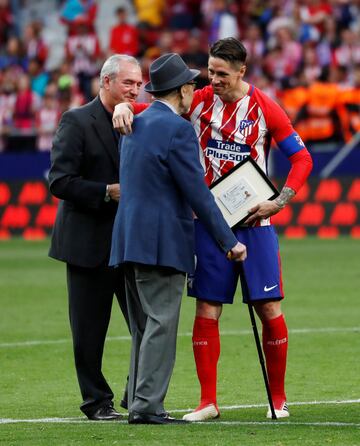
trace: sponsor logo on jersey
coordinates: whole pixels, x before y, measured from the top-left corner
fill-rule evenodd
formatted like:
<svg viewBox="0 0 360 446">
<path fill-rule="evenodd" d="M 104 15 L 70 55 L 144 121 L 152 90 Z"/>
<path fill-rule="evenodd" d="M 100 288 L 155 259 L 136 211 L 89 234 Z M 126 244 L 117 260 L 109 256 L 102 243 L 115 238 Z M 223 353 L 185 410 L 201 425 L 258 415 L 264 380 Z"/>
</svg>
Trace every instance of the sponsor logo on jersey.
<svg viewBox="0 0 360 446">
<path fill-rule="evenodd" d="M 239 129 L 241 134 L 246 137 L 250 135 L 253 129 L 254 125 L 255 122 L 252 120 L 244 120 L 240 121 Z"/>
<path fill-rule="evenodd" d="M 214 139 L 210 139 L 207 144 L 206 150 L 205 152 L 207 157 L 210 157 L 225 161 L 240 162 L 245 158 L 250 155 L 250 146 L 246 144 L 241 144 L 233 142 L 226 142 L 219 140 Z"/>
</svg>

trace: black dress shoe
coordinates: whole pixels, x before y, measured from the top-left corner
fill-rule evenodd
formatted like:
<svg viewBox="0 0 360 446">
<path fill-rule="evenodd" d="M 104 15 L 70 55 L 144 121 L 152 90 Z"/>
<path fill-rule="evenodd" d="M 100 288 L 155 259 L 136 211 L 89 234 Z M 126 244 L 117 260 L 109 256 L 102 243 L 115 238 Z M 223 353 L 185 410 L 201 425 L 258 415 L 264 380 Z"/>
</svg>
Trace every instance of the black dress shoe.
<svg viewBox="0 0 360 446">
<path fill-rule="evenodd" d="M 129 414 L 128 423 L 131 424 L 188 424 L 189 422 L 185 420 L 172 418 L 167 413 L 162 415 L 156 415 L 143 413 L 131 412 Z"/>
<path fill-rule="evenodd" d="M 109 421 L 118 420 L 122 419 L 122 415 L 115 410 L 111 405 L 107 406 L 103 406 L 98 409 L 94 412 L 94 414 L 88 416 L 89 420 L 100 421 Z"/>
</svg>

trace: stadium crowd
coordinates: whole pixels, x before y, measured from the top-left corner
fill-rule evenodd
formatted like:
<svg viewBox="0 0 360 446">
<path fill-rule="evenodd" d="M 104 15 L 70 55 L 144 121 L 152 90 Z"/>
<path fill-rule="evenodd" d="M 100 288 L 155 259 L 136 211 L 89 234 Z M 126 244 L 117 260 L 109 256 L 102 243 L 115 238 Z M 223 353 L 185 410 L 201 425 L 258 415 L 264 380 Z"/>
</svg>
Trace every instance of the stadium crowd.
<svg viewBox="0 0 360 446">
<path fill-rule="evenodd" d="M 20 28 L 16 20 L 15 2 L 11 0 L 0 0 L 0 150 L 20 150 L 31 148 L 41 151 L 48 151 L 61 114 L 65 110 L 85 103 L 97 94 L 99 69 L 106 57 L 113 53 L 124 53 L 137 57 L 141 64 L 146 83 L 150 61 L 167 52 L 179 52 L 189 66 L 201 69 L 198 87 L 207 85 L 207 47 L 219 38 L 234 36 L 242 40 L 248 52 L 246 81 L 253 83 L 282 105 L 290 117 L 296 129 L 309 146 L 316 141 L 330 141 L 340 144 L 349 140 L 360 128 L 360 0 L 334 0 L 249 0 L 245 2 L 233 0 L 119 0 L 119 5 L 114 12 L 118 23 L 108 29 L 109 37 L 106 47 L 100 43 L 96 22 L 100 0 L 71 0 L 57 1 L 59 18 L 67 30 L 64 56 L 56 68 L 48 69 L 49 46 L 43 37 L 47 21 L 31 20 Z M 148 100 L 147 93 L 142 91 L 138 100 Z"/>
</svg>

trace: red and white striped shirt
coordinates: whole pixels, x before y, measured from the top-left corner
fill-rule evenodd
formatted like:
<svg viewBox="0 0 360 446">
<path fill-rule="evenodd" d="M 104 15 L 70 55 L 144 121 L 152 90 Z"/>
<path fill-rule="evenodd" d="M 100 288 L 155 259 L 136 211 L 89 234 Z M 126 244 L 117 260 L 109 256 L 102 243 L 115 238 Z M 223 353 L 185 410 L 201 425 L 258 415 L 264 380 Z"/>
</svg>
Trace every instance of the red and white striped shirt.
<svg viewBox="0 0 360 446">
<path fill-rule="evenodd" d="M 295 132 L 287 116 L 280 106 L 254 86 L 250 86 L 248 93 L 242 98 L 235 102 L 225 102 L 218 96 L 214 94 L 211 85 L 195 91 L 191 108 L 187 116 L 192 122 L 200 144 L 200 156 L 205 172 L 205 181 L 209 185 L 249 155 L 256 161 L 263 171 L 267 174 L 267 162 L 272 137 L 275 141 L 288 158 L 305 147 L 299 136 Z"/>
</svg>

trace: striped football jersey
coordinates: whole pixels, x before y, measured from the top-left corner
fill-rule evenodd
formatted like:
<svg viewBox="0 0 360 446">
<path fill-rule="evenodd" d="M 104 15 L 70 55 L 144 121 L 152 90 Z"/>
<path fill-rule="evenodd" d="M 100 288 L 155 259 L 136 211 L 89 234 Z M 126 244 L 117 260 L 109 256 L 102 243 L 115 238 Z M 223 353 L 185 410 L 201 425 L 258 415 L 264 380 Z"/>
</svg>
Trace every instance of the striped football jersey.
<svg viewBox="0 0 360 446">
<path fill-rule="evenodd" d="M 211 85 L 195 92 L 191 108 L 187 117 L 192 122 L 200 144 L 200 157 L 205 173 L 205 181 L 209 185 L 249 155 L 256 161 L 263 171 L 267 174 L 267 163 L 272 137 L 280 148 L 288 158 L 305 147 L 301 139 L 294 130 L 287 116 L 279 105 L 251 84 L 247 95 L 235 102 L 224 102 L 218 96 L 214 95 Z"/>
</svg>

